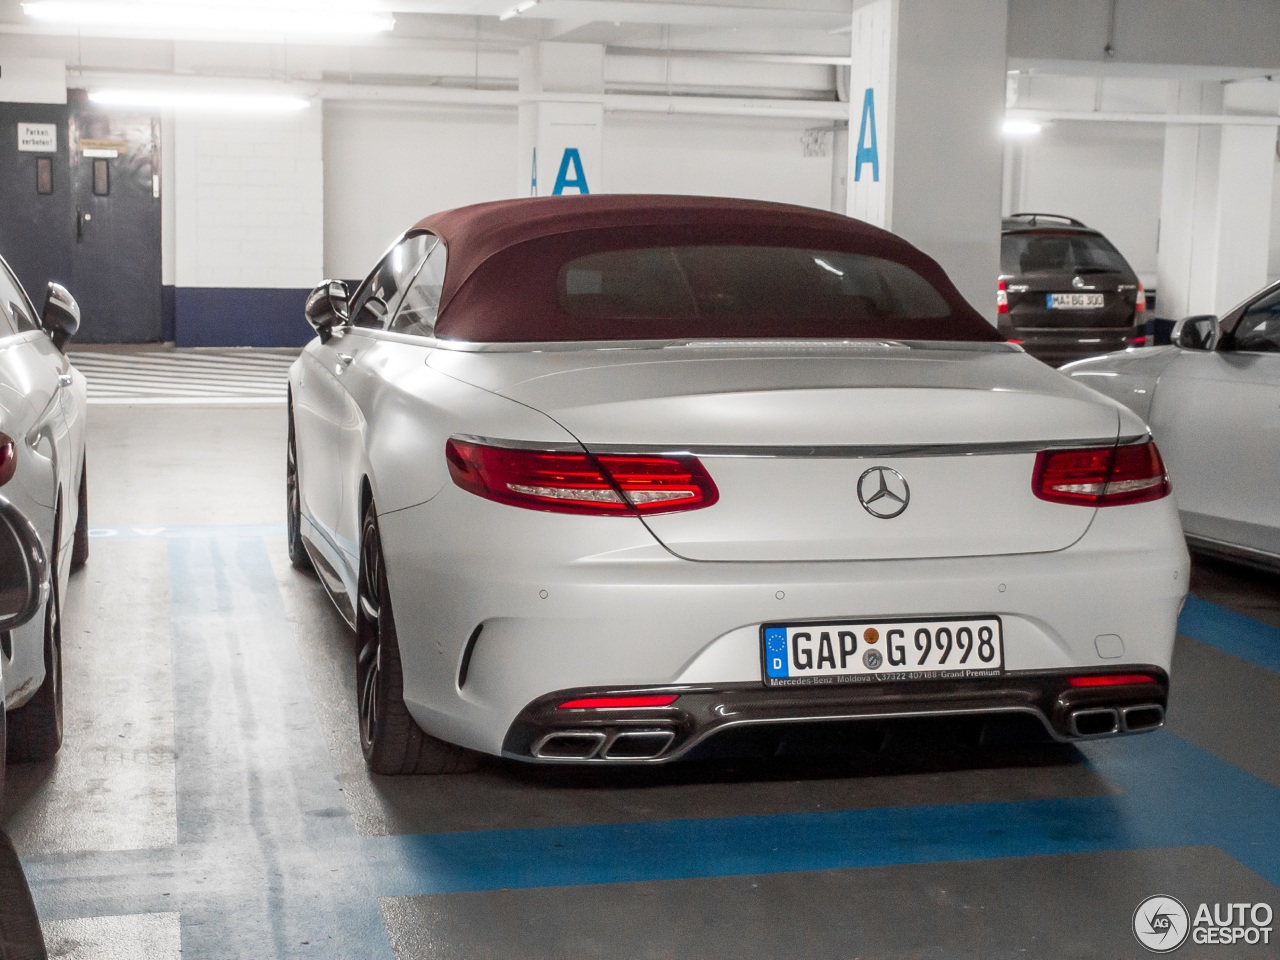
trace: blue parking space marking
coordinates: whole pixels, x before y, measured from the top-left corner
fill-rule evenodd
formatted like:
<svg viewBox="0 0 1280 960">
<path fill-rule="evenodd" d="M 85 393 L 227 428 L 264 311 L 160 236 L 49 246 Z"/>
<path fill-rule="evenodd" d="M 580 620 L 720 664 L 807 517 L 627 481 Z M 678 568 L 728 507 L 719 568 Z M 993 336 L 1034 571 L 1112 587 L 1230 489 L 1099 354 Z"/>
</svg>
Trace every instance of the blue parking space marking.
<svg viewBox="0 0 1280 960">
<path fill-rule="evenodd" d="M 1090 767 L 1119 792 L 1113 795 L 1007 802 L 898 807 L 399 836 L 359 837 L 341 796 L 263 539 L 284 531 L 271 527 L 160 527 L 168 539 L 180 844 L 164 849 L 34 855 L 23 859 L 39 910 L 47 919 L 180 911 L 184 952 L 196 956 L 250 956 L 256 948 L 279 957 L 390 959 L 392 953 L 377 898 L 458 892 L 700 878 L 1195 846 L 1217 847 L 1273 885 L 1280 887 L 1280 790 L 1166 730 L 1080 747 Z M 1279 669 L 1280 630 L 1193 598 L 1183 613 L 1182 632 L 1269 669 Z M 242 731 L 220 743 L 219 732 L 230 725 Z"/>
<path fill-rule="evenodd" d="M 257 525 L 229 525 L 131 526 L 92 528 L 89 532 L 90 538 L 96 540 L 127 539 L 201 539 L 224 538 L 273 538 L 286 536 L 286 527 L 282 524 L 261 524 Z"/>
<path fill-rule="evenodd" d="M 1280 886 L 1280 791 L 1166 731 L 1088 746 L 1089 763 L 1123 793 L 1113 796 L 959 805 L 884 808 L 810 813 L 376 838 L 366 840 L 383 896 L 682 879 L 1205 845 L 1216 846 L 1275 885 Z"/>
<path fill-rule="evenodd" d="M 1178 632 L 1190 638 L 1216 648 L 1265 669 L 1280 673 L 1280 628 L 1189 595 L 1179 619 Z"/>
</svg>

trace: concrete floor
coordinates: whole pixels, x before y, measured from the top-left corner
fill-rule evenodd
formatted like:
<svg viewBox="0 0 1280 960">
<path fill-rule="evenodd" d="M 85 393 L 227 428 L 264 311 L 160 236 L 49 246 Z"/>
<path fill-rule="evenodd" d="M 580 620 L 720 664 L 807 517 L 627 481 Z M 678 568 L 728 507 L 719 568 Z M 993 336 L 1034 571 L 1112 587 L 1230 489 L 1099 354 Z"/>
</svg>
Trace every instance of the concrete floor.
<svg viewBox="0 0 1280 960">
<path fill-rule="evenodd" d="M 66 745 L 54 763 L 10 768 L 4 822 L 24 862 L 53 956 L 155 958 L 677 958 L 1140 957 L 1130 921 L 1140 900 L 1162 892 L 1190 905 L 1263 901 L 1280 910 L 1280 578 L 1200 563 L 1175 660 L 1169 728 L 1154 734 L 1074 748 L 972 745 L 935 727 L 896 728 L 880 750 L 820 734 L 731 743 L 706 762 L 639 772 L 577 772 L 488 761 L 477 773 L 443 778 L 371 778 L 356 742 L 352 640 L 315 581 L 288 566 L 283 535 L 284 406 L 92 407 L 90 418 L 92 558 L 72 583 L 65 612 Z M 1183 946 L 1178 957 L 1280 957 L 1276 936 L 1268 947 Z"/>
</svg>

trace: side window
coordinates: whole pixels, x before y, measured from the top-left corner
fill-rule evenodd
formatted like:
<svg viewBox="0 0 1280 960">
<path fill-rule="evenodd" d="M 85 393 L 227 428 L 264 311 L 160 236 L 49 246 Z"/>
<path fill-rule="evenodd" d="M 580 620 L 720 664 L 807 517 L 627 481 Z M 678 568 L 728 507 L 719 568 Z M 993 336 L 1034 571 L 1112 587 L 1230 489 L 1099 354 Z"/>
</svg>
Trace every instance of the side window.
<svg viewBox="0 0 1280 960">
<path fill-rule="evenodd" d="M 1250 305 L 1241 316 L 1231 340 L 1231 348 L 1238 351 L 1263 352 L 1280 352 L 1280 289 Z"/>
<path fill-rule="evenodd" d="M 435 245 L 426 259 L 403 300 L 399 310 L 394 317 L 390 329 L 399 332 L 428 336 L 434 336 L 434 327 L 442 292 L 447 256 L 446 247 L 442 242 Z"/>
<path fill-rule="evenodd" d="M 394 314 L 400 303 L 410 280 L 437 238 L 430 233 L 417 233 L 396 244 L 359 288 L 350 305 L 350 314 L 356 326 L 382 329 L 385 325 L 385 317 Z M 369 301 L 376 298 L 381 304 L 381 308 L 363 310 Z"/>
<path fill-rule="evenodd" d="M 39 328 L 39 324 L 32 312 L 28 302 L 20 287 L 6 266 L 0 266 L 0 336 L 6 336 Z"/>
</svg>

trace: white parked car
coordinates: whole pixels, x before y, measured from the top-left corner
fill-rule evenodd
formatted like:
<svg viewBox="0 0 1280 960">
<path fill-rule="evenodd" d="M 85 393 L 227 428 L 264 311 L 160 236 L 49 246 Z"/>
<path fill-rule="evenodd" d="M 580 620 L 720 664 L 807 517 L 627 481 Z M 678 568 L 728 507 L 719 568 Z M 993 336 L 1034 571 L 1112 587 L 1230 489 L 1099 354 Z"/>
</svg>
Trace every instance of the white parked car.
<svg viewBox="0 0 1280 960">
<path fill-rule="evenodd" d="M 354 293 L 332 280 L 313 291 L 306 312 L 318 334 L 290 371 L 289 536 L 294 563 L 313 566 L 356 633 L 360 734 L 375 772 L 443 772 L 467 762 L 467 749 L 531 762 L 664 762 L 728 727 L 821 719 L 1031 713 L 1061 740 L 1142 731 L 1162 724 L 1176 617 L 1187 586 L 1188 560 L 1160 457 L 1139 417 L 1034 361 L 970 308 L 934 262 L 897 237 L 845 217 L 785 205 L 698 198 L 586 196 L 500 201 L 432 216 L 402 236 Z"/>
<path fill-rule="evenodd" d="M 1205 315 L 1186 318 L 1174 330 L 1173 345 L 1118 352 L 1066 365 L 1062 372 L 1131 408 L 1149 424 L 1165 456 L 1187 540 L 1199 550 L 1271 568 L 1280 567 L 1280 498 L 1275 487 L 1280 463 L 1280 286 L 1279 282 L 1259 292 L 1221 318 Z"/>
<path fill-rule="evenodd" d="M 3 656 L 4 704 L 7 714 L 7 754 L 10 761 L 44 760 L 55 755 L 62 742 L 61 604 L 70 571 L 82 567 L 88 558 L 87 487 L 85 460 L 86 388 L 84 377 L 71 366 L 62 350 L 79 325 L 79 310 L 73 298 L 59 285 L 50 283 L 43 311 L 39 315 L 6 263 L 0 259 L 0 495 L 31 523 L 39 537 L 53 575 L 41 612 L 23 625 L 0 633 L 0 652 Z"/>
</svg>

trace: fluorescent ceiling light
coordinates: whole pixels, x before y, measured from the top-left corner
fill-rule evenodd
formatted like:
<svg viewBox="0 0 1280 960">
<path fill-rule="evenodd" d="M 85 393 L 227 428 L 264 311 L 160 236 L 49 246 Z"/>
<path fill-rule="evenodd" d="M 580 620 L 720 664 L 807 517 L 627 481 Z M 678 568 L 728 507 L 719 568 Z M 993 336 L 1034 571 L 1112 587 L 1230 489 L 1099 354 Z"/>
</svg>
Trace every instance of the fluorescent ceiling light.
<svg viewBox="0 0 1280 960">
<path fill-rule="evenodd" d="M 34 19 L 52 23 L 123 28 L 141 28 L 151 31 L 175 30 L 208 32 L 218 34 L 283 34 L 306 35 L 329 34 L 348 35 L 384 32 L 393 29 L 394 19 L 360 4 L 265 2 L 253 4 L 242 2 L 194 2 L 187 0 L 120 2 L 85 0 L 38 0 L 21 4 L 24 12 Z"/>
<path fill-rule="evenodd" d="M 1042 124 L 1031 120 L 1010 118 L 1004 121 L 1002 131 L 1006 138 L 1027 138 L 1036 136 L 1042 131 Z"/>
<path fill-rule="evenodd" d="M 104 106 L 111 106 L 214 113 L 273 113 L 294 112 L 307 109 L 311 102 L 305 98 L 292 95 L 161 89 L 102 89 L 89 93 L 89 101 Z"/>
<path fill-rule="evenodd" d="M 540 0 L 522 0 L 522 2 L 499 15 L 499 21 L 505 21 L 527 12 L 537 6 Z"/>
</svg>

